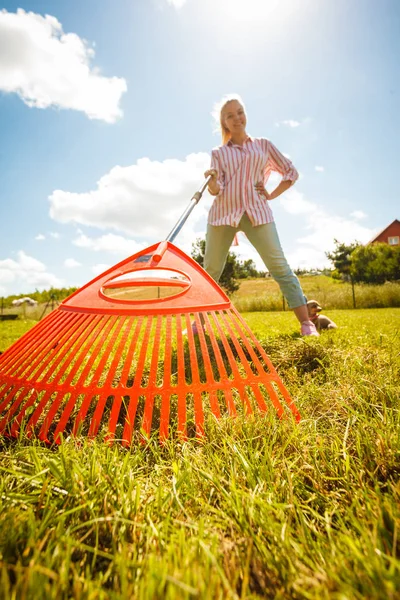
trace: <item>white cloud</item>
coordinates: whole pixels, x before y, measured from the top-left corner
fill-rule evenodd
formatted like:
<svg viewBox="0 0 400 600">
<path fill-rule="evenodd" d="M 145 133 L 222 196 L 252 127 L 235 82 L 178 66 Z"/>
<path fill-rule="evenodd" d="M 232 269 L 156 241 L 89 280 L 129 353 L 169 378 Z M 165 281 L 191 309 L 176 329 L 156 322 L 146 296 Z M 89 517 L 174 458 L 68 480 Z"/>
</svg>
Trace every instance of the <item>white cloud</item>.
<svg viewBox="0 0 400 600">
<path fill-rule="evenodd" d="M 321 268 L 331 266 L 324 252 L 334 249 L 334 238 L 349 244 L 356 239 L 362 242 L 368 241 L 372 236 L 373 230 L 362 227 L 355 221 L 327 213 L 321 206 L 316 203 L 308 201 L 302 192 L 295 188 L 291 188 L 276 200 L 288 215 L 296 220 L 296 227 L 298 232 L 306 231 L 306 235 L 283 244 L 284 248 L 288 246 L 293 249 L 285 252 L 286 257 L 292 268 Z M 239 246 L 230 248 L 241 260 L 252 259 L 258 270 L 267 270 L 259 256 L 243 234 L 239 234 Z"/>
<path fill-rule="evenodd" d="M 90 238 L 80 231 L 78 236 L 72 243 L 81 248 L 86 248 L 98 252 L 107 252 L 128 257 L 143 249 L 144 245 L 133 240 L 128 239 L 124 237 L 110 233 L 97 238 Z"/>
<path fill-rule="evenodd" d="M 342 217 L 329 214 L 321 210 L 314 213 L 308 217 L 308 226 L 307 228 L 311 230 L 310 234 L 297 239 L 301 243 L 305 243 L 320 247 L 327 244 L 331 246 L 334 238 L 346 243 L 350 243 L 356 240 L 362 243 L 368 242 L 371 238 L 373 230 L 362 226 L 352 220 Z"/>
<path fill-rule="evenodd" d="M 128 89 L 124 78 L 102 76 L 98 68 L 92 68 L 90 63 L 94 56 L 94 51 L 87 42 L 74 33 L 64 33 L 60 22 L 55 17 L 48 15 L 44 16 L 18 9 L 16 13 L 11 13 L 3 9 L 0 13 L 0 90 L 18 94 L 29 107 L 46 108 L 51 106 L 82 111 L 91 119 L 99 119 L 112 124 L 123 115 L 119 105 L 122 94 Z"/>
<path fill-rule="evenodd" d="M 275 123 L 275 124 L 278 128 L 281 124 L 282 125 L 292 128 L 296 128 L 300 126 L 301 124 L 302 123 L 296 120 L 288 119 L 290 120 L 285 120 Z"/>
<path fill-rule="evenodd" d="M 42 234 L 38 234 L 35 238 L 35 240 L 40 241 L 42 241 L 46 239 L 44 235 Z"/>
<path fill-rule="evenodd" d="M 35 289 L 42 290 L 52 287 L 61 287 L 65 284 L 63 280 L 47 272 L 44 264 L 36 259 L 27 255 L 23 251 L 19 251 L 17 255 L 17 260 L 11 259 L 0 260 L 0 280 L 3 285 L 0 285 L 0 294 L 7 295 L 14 293 L 28 293 Z"/>
<path fill-rule="evenodd" d="M 367 214 L 360 210 L 356 210 L 351 213 L 350 212 L 350 216 L 355 218 L 356 219 L 365 219 L 367 216 Z"/>
<path fill-rule="evenodd" d="M 72 258 L 71 258 L 64 260 L 64 266 L 69 269 L 75 268 L 81 266 L 81 263 Z"/>
<path fill-rule="evenodd" d="M 168 235 L 188 206 L 193 195 L 203 183 L 203 173 L 209 165 L 210 157 L 207 153 L 190 154 L 183 160 L 167 159 L 162 162 L 154 161 L 144 157 L 135 164 L 127 167 L 116 166 L 100 179 L 95 189 L 86 193 L 79 193 L 57 190 L 50 196 L 50 217 L 63 223 L 76 223 L 81 226 L 72 242 L 75 247 L 99 253 L 101 264 L 94 267 L 93 272 L 97 275 L 111 266 L 106 263 L 110 254 L 114 255 L 113 263 L 133 255 L 147 247 L 164 240 Z M 206 218 L 212 199 L 206 191 L 201 201 L 196 205 L 174 243 L 190 256 L 194 240 L 205 237 Z M 106 230 L 103 235 L 96 236 L 84 230 L 82 226 Z M 120 234 L 126 231 L 127 237 Z M 113 228 L 117 233 L 108 231 Z"/>
<path fill-rule="evenodd" d="M 112 265 L 108 264 L 95 264 L 97 265 L 93 265 L 91 269 L 94 275 L 99 275 L 104 272 L 111 268 Z"/>
<path fill-rule="evenodd" d="M 282 176 L 277 173 L 276 171 L 272 171 L 269 177 L 266 188 L 270 192 L 276 188 L 281 181 L 282 180 Z"/>
<path fill-rule="evenodd" d="M 292 241 L 282 240 L 284 248 L 290 246 L 290 250 L 285 252 L 286 257 L 292 268 L 320 268 L 332 266 L 325 253 L 334 250 L 334 239 L 347 244 L 355 241 L 366 243 L 372 238 L 376 230 L 362 226 L 353 218 L 343 217 L 329 213 L 318 204 L 306 200 L 303 193 L 292 187 L 276 201 L 280 204 L 288 215 L 287 219 L 291 217 L 296 218 L 296 227 L 298 232 L 306 232 Z M 244 235 L 239 234 L 239 246 L 231 249 L 242 260 L 251 258 L 255 263 L 258 270 L 266 270 L 265 266 Z"/>
<path fill-rule="evenodd" d="M 203 172 L 209 166 L 210 158 L 206 152 L 188 155 L 185 160 L 167 159 L 162 162 L 152 161 L 148 158 L 140 158 L 136 164 L 126 167 L 116 166 L 100 179 L 95 190 L 83 193 L 55 190 L 50 197 L 50 216 L 57 221 L 64 223 L 73 223 L 105 229 L 112 229 L 126 232 L 137 240 L 148 239 L 153 243 L 166 237 L 188 205 L 194 193 L 203 181 Z M 206 193 L 188 221 L 188 227 L 193 226 L 200 219 L 204 217 L 211 202 L 210 196 Z M 102 242 L 103 247 L 106 242 L 112 238 L 103 237 Z M 92 245 L 81 237 L 81 244 Z"/>
<path fill-rule="evenodd" d="M 319 165 L 315 166 L 315 171 L 318 172 L 324 172 L 325 170 L 326 169 L 322 166 L 317 166 Z"/>
<path fill-rule="evenodd" d="M 56 232 L 50 232 L 50 236 L 55 239 L 59 239 L 60 238 L 60 234 Z"/>
<path fill-rule="evenodd" d="M 180 9 L 186 2 L 186 0 L 167 0 L 167 2 L 168 4 L 173 6 L 177 9 Z"/>
<path fill-rule="evenodd" d="M 293 215 L 307 215 L 313 213 L 317 208 L 315 204 L 309 201 L 304 198 L 304 194 L 300 192 L 296 189 L 292 188 L 282 195 L 279 199 L 280 204 L 284 207 L 285 211 Z"/>
<path fill-rule="evenodd" d="M 297 238 L 295 250 L 288 253 L 286 257 L 293 268 L 301 267 L 307 268 L 331 266 L 325 254 L 334 249 L 334 238 L 344 243 L 350 243 L 356 241 L 367 243 L 374 234 L 374 230 L 360 225 L 354 218 L 347 218 L 329 213 L 318 204 L 307 201 L 302 193 L 292 187 L 279 198 L 280 204 L 289 215 L 294 215 L 299 220 L 297 225 L 298 231 L 307 231 L 306 235 Z"/>
<path fill-rule="evenodd" d="M 122 259 L 132 255 L 146 247 L 164 239 L 188 205 L 191 198 L 202 182 L 203 173 L 209 164 L 209 155 L 205 153 L 188 155 L 184 160 L 168 159 L 161 162 L 143 158 L 138 160 L 136 164 L 126 167 L 116 166 L 101 178 L 93 191 L 79 193 L 57 190 L 50 196 L 50 214 L 55 220 L 65 223 L 76 223 L 105 230 L 113 229 L 119 232 L 126 232 L 128 236 L 107 232 L 97 238 L 79 230 L 73 244 L 78 247 L 105 254 L 112 253 Z M 290 250 L 286 256 L 293 267 L 321 267 L 330 265 L 324 253 L 332 249 L 334 237 L 346 243 L 356 240 L 363 242 L 370 240 L 374 232 L 358 223 L 354 214 L 350 217 L 340 217 L 328 212 L 317 203 L 309 201 L 297 187 L 292 187 L 276 201 L 293 221 L 298 238 L 290 242 Z M 206 218 L 212 200 L 206 192 L 203 198 L 193 211 L 175 243 L 190 256 L 193 242 L 199 237 L 204 239 Z M 252 258 L 259 269 L 265 269 L 256 252 L 244 237 L 240 236 L 240 246 L 232 249 L 240 259 Z M 112 265 L 102 263 L 92 268 L 95 275 L 103 272 Z M 274 187 L 281 180 L 279 175 L 271 177 L 268 187 Z"/>
</svg>

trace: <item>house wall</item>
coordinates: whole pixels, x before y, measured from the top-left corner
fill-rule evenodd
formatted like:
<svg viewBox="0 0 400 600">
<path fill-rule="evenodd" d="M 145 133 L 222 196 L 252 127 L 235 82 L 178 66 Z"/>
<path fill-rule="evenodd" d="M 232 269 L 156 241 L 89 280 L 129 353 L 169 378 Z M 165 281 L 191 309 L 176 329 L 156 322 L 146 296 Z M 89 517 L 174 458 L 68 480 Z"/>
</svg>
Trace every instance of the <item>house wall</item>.
<svg viewBox="0 0 400 600">
<path fill-rule="evenodd" d="M 376 243 L 379 242 L 388 244 L 388 238 L 398 236 L 400 241 L 400 221 L 396 221 L 393 223 L 379 235 L 374 239 L 372 243 Z"/>
</svg>

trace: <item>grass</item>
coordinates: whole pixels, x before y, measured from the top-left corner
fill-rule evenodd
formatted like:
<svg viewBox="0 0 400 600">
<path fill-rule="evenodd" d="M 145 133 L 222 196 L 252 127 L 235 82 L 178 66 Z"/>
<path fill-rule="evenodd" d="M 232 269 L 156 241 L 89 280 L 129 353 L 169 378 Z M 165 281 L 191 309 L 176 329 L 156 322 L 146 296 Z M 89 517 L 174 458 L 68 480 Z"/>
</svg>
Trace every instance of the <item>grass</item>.
<svg viewBox="0 0 400 600">
<path fill-rule="evenodd" d="M 240 288 L 232 297 L 232 301 L 240 312 L 273 311 L 285 310 L 283 298 L 278 285 L 272 278 L 251 279 L 239 280 Z M 342 282 L 325 275 L 299 276 L 302 289 L 308 299 L 316 299 L 325 310 L 340 309 L 353 309 L 353 293 L 350 283 Z M 382 285 L 375 285 L 359 284 L 355 285 L 356 308 L 373 308 L 400 307 L 400 282 L 388 282 Z M 8 306 L 3 310 L 4 314 L 18 314 L 18 320 L 29 321 L 38 321 L 57 307 L 58 303 L 54 301 L 29 307 L 26 303 L 19 307 Z"/>
<path fill-rule="evenodd" d="M 283 307 L 283 298 L 277 283 L 272 278 L 266 279 L 252 279 L 240 281 L 240 289 L 231 297 L 239 312 L 270 311 L 281 311 Z M 335 280 L 328 276 L 320 275 L 318 276 L 305 276 L 299 277 L 303 291 L 308 299 L 316 299 L 325 310 L 340 309 L 353 309 L 353 297 L 351 284 Z M 371 308 L 400 307 L 400 282 L 388 282 L 382 285 L 371 285 L 361 284 L 355 285 L 356 308 Z"/>
<path fill-rule="evenodd" d="M 328 311 L 340 328 L 315 339 L 299 339 L 295 319 L 290 312 L 252 313 L 244 315 L 265 348 L 303 414 L 302 422 L 278 421 L 273 414 L 252 419 L 214 422 L 206 441 L 170 442 L 161 447 L 157 440 L 128 449 L 82 438 L 66 440 L 54 449 L 24 439 L 0 441 L 0 597 L 24 599 L 178 599 L 332 599 L 336 600 L 393 599 L 400 598 L 400 422 L 399 403 L 400 309 Z M 34 323 L 0 322 L 1 340 L 7 328 L 21 327 L 8 335 L 7 344 Z"/>
<path fill-rule="evenodd" d="M 37 323 L 37 320 L 27 319 L 17 319 L 14 321 L 0 321 L 0 352 L 2 352 L 8 348 L 12 343 L 18 339 Z"/>
</svg>

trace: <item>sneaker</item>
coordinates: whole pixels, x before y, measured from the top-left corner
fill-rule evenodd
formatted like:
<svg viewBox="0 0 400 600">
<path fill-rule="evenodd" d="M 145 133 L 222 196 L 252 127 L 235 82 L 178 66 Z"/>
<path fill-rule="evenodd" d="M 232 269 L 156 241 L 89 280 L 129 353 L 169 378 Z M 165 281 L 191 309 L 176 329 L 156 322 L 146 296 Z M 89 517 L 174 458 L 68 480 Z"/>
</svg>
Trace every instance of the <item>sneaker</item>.
<svg viewBox="0 0 400 600">
<path fill-rule="evenodd" d="M 191 327 L 193 335 L 199 335 L 199 333 L 197 325 L 194 321 L 191 325 Z"/>
<path fill-rule="evenodd" d="M 191 329 L 194 336 L 198 336 L 199 334 L 198 328 L 196 322 L 192 322 L 191 325 Z M 184 329 L 182 332 L 183 335 L 186 336 L 188 335 L 188 333 L 187 329 Z"/>
<path fill-rule="evenodd" d="M 305 321 L 301 323 L 301 335 L 304 336 L 312 336 L 319 337 L 319 334 L 314 324 L 310 321 Z"/>
</svg>

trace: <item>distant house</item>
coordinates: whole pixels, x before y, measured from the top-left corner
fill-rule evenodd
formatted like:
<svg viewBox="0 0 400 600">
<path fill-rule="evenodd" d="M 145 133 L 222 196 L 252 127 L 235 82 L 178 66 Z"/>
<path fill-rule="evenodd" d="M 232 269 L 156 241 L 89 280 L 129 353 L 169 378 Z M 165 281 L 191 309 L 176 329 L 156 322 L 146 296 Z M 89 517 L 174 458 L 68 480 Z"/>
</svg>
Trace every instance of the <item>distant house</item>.
<svg viewBox="0 0 400 600">
<path fill-rule="evenodd" d="M 24 297 L 22 298 L 13 300 L 12 302 L 12 306 L 18 307 L 24 303 L 26 303 L 30 306 L 35 306 L 38 304 L 37 301 L 32 299 L 28 297 Z"/>
<path fill-rule="evenodd" d="M 392 246 L 396 246 L 400 245 L 400 221 L 396 218 L 395 220 L 370 241 L 369 244 L 376 243 L 385 243 Z"/>
</svg>

